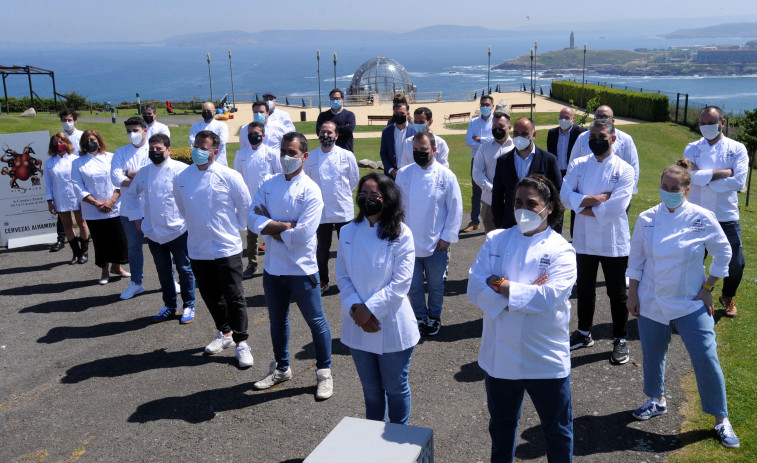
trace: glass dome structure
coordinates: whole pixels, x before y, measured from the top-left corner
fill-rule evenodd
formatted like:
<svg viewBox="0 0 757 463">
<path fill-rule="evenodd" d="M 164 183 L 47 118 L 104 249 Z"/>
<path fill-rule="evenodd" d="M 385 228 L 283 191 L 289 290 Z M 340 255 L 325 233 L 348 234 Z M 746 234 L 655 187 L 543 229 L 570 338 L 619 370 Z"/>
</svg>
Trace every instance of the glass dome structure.
<svg viewBox="0 0 757 463">
<path fill-rule="evenodd" d="M 402 93 L 410 97 L 416 89 L 409 74 L 401 64 L 391 58 L 381 57 L 376 57 L 361 64 L 354 73 L 347 95 L 357 98 L 375 98 L 384 101 L 392 101 L 394 94 Z"/>
</svg>

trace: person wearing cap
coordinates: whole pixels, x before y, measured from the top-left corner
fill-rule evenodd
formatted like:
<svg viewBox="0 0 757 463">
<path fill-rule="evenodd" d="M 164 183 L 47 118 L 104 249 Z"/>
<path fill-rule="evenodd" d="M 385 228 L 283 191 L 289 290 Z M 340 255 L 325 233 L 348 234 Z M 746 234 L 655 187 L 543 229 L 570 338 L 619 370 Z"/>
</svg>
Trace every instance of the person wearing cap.
<svg viewBox="0 0 757 463">
<path fill-rule="evenodd" d="M 348 150 L 347 151 L 354 152 L 354 145 L 353 132 L 356 126 L 355 114 L 344 108 L 344 93 L 338 88 L 334 88 L 329 94 L 331 109 L 320 113 L 317 119 L 315 133 L 319 136 L 322 123 L 329 121 L 333 121 L 337 126 L 339 137 L 336 144 L 341 148 Z"/>
<path fill-rule="evenodd" d="M 265 145 L 275 151 L 277 156 L 280 149 L 281 140 L 284 134 L 295 130 L 288 130 L 280 123 L 272 120 L 268 113 L 268 104 L 264 101 L 260 100 L 252 103 L 253 115 L 253 122 L 257 122 L 263 124 L 265 131 L 265 135 L 263 142 Z M 242 126 L 239 133 L 239 141 L 240 151 L 250 146 L 249 136 L 249 123 Z"/>
<path fill-rule="evenodd" d="M 217 155 L 214 162 L 228 166 L 226 151 L 226 145 L 229 139 L 228 127 L 226 123 L 215 119 L 216 108 L 212 102 L 205 102 L 202 106 L 202 116 L 203 120 L 192 125 L 189 136 L 189 145 L 193 148 L 196 135 L 201 131 L 208 130 L 214 133 L 219 137 L 220 143 Z"/>
<path fill-rule="evenodd" d="M 148 102 L 147 104 L 143 105 L 141 114 L 147 126 L 146 134 L 147 140 L 156 134 L 163 134 L 170 138 L 170 130 L 166 125 L 156 121 L 157 113 L 155 106 Z"/>
<path fill-rule="evenodd" d="M 281 124 L 284 128 L 286 133 L 296 131 L 296 129 L 289 114 L 285 111 L 281 110 L 276 107 L 277 100 L 276 95 L 269 91 L 263 94 L 263 99 L 266 103 L 268 111 L 268 120 Z"/>
</svg>

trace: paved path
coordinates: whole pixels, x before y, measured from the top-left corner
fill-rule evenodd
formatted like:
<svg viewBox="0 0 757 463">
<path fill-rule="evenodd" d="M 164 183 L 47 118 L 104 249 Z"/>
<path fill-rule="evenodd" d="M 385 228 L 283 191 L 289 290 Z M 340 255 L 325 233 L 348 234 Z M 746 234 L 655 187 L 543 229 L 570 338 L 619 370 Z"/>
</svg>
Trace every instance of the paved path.
<svg viewBox="0 0 757 463">
<path fill-rule="evenodd" d="M 152 259 L 145 245 L 147 293 L 126 302 L 117 298 L 128 282 L 119 280 L 103 286 L 95 284 L 100 272 L 93 264 L 68 266 L 68 249 L 50 254 L 45 245 L 0 252 L 0 462 L 61 461 L 83 452 L 79 461 L 200 462 L 301 462 L 344 416 L 362 417 L 364 412 L 360 383 L 347 349 L 339 342 L 341 322 L 338 293 L 322 299 L 332 328 L 335 395 L 325 402 L 315 402 L 314 349 L 307 327 L 297 309 L 291 314 L 293 379 L 268 391 L 252 391 L 251 383 L 263 377 L 272 358 L 267 315 L 259 275 L 245 283 L 254 366 L 247 370 L 238 370 L 232 351 L 205 357 L 202 349 L 216 334 L 205 305 L 198 300 L 196 323 L 182 327 L 177 320 L 153 325 L 149 321 L 162 304 Z M 441 334 L 418 345 L 411 363 L 413 402 L 411 424 L 434 428 L 436 462 L 487 462 L 490 445 L 483 376 L 477 362 L 482 313 L 466 299 L 467 271 L 483 241 L 483 233 L 467 234 L 453 247 Z M 679 409 L 683 401 L 680 379 L 691 367 L 679 338 L 674 336 L 667 364 L 670 413 L 647 422 L 634 422 L 629 412 L 644 402 L 639 344 L 635 320 L 630 324 L 631 363 L 612 367 L 607 360 L 611 345 L 608 301 L 600 280 L 594 347 L 574 352 L 572 380 L 576 462 L 630 462 L 660 460 L 683 444 L 677 431 L 682 421 Z M 517 459 L 525 461 L 547 461 L 542 436 L 534 409 L 527 400 L 520 423 Z M 715 439 L 714 434 L 703 430 L 689 437 Z"/>
</svg>

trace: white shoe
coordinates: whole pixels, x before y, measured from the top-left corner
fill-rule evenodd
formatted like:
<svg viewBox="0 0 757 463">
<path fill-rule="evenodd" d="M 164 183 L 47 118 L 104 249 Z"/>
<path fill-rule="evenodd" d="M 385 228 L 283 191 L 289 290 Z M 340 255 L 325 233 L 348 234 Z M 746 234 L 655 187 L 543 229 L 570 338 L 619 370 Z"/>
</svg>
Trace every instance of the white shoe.
<svg viewBox="0 0 757 463">
<path fill-rule="evenodd" d="M 235 344 L 231 336 L 224 336 L 222 332 L 219 331 L 215 339 L 211 343 L 206 346 L 205 352 L 209 354 L 214 354 L 218 353 L 227 348 L 234 346 Z"/>
<path fill-rule="evenodd" d="M 323 400 L 330 398 L 333 394 L 333 379 L 331 373 L 331 369 L 316 369 L 317 387 L 315 395 L 316 399 Z"/>
<path fill-rule="evenodd" d="M 283 372 L 277 369 L 277 361 L 272 361 L 269 367 L 269 373 L 262 379 L 254 383 L 253 387 L 258 390 L 268 389 L 279 383 L 290 380 L 292 376 L 291 368 L 289 367 Z"/>
<path fill-rule="evenodd" d="M 146 292 L 144 286 L 140 284 L 135 284 L 134 282 L 130 282 L 130 283 L 126 290 L 120 294 L 120 299 L 125 300 L 129 299 L 141 293 Z"/>
<path fill-rule="evenodd" d="M 246 342 L 239 344 L 236 348 L 236 356 L 240 368 L 247 368 L 253 365 L 253 357 L 251 353 L 251 349 Z"/>
<path fill-rule="evenodd" d="M 178 294 L 182 293 L 181 292 L 181 289 L 180 284 L 176 281 L 174 280 L 175 293 Z"/>
</svg>

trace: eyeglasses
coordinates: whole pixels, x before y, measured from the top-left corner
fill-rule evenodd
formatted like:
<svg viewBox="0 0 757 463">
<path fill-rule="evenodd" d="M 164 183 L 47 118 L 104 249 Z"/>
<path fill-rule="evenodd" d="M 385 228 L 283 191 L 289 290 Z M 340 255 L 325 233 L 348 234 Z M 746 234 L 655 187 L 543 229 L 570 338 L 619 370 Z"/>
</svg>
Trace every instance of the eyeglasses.
<svg viewBox="0 0 757 463">
<path fill-rule="evenodd" d="M 375 201 L 376 200 L 383 199 L 383 196 L 378 193 L 374 192 L 370 193 L 371 194 L 361 192 L 361 193 L 356 194 L 358 199 L 368 198 Z"/>
</svg>

